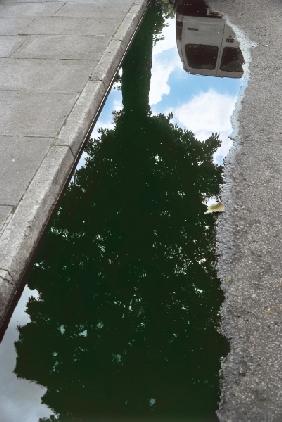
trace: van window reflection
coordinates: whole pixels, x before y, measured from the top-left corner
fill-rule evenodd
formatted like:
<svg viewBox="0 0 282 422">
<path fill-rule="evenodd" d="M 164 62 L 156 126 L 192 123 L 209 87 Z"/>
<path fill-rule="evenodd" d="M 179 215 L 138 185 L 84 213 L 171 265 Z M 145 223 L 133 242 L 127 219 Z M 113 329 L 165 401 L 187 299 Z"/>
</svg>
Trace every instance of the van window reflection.
<svg viewBox="0 0 282 422">
<path fill-rule="evenodd" d="M 185 47 L 186 56 L 189 66 L 195 69 L 206 69 L 211 70 L 215 69 L 217 61 L 218 54 L 218 50 L 219 50 L 217 46 L 204 45 L 200 44 L 187 44 Z"/>
<path fill-rule="evenodd" d="M 223 50 L 222 59 L 220 68 L 224 71 L 229 72 L 243 72 L 243 70 L 242 66 L 244 63 L 244 59 L 241 51 L 240 48 L 230 47 L 225 47 Z"/>
</svg>

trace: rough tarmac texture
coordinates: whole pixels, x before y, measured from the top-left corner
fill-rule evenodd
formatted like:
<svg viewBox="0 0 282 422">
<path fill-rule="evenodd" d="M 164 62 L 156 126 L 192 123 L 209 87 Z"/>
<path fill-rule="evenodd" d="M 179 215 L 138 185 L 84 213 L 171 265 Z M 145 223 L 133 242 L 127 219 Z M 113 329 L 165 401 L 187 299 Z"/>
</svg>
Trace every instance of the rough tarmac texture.
<svg viewBox="0 0 282 422">
<path fill-rule="evenodd" d="M 225 183 L 223 195 L 226 211 L 219 221 L 218 238 L 220 256 L 219 271 L 226 297 L 222 310 L 222 327 L 224 334 L 231 340 L 231 351 L 222 366 L 223 374 L 222 398 L 218 415 L 220 420 L 226 422 L 255 421 L 259 422 L 282 421 L 282 256 L 282 121 L 281 117 L 282 103 L 282 2 L 278 0 L 214 0 L 209 2 L 213 9 L 224 12 L 234 24 L 246 33 L 249 39 L 257 43 L 257 47 L 252 50 L 252 61 L 250 67 L 250 81 L 243 100 L 239 118 L 240 127 L 237 142 L 237 148 L 225 170 Z"/>
<path fill-rule="evenodd" d="M 70 173 L 94 118 L 97 114 L 104 97 L 146 7 L 147 0 L 0 0 L 0 329 L 11 311 L 14 300 L 21 285 L 21 279 L 46 223 Z"/>
</svg>

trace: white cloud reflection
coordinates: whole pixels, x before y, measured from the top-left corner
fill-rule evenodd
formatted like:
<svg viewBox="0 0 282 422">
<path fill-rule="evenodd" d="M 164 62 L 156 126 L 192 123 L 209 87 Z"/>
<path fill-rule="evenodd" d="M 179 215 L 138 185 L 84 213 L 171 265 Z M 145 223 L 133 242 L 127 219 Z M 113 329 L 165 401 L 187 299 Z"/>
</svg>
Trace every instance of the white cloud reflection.
<svg viewBox="0 0 282 422">
<path fill-rule="evenodd" d="M 201 89 L 201 79 L 206 77 L 201 76 L 197 76 L 197 82 L 193 79 L 199 92 L 192 97 L 189 88 L 192 78 L 183 89 L 187 89 L 187 98 L 185 102 L 176 107 L 172 106 L 168 111 L 167 106 L 167 99 L 170 98 L 175 104 L 183 95 L 178 91 L 180 87 L 176 87 L 170 78 L 179 69 L 184 69 L 176 47 L 176 36 L 175 19 L 167 19 L 165 28 L 162 33 L 163 38 L 156 43 L 153 50 L 152 69 L 152 73 L 150 91 L 150 104 L 154 113 L 156 104 L 158 112 L 173 112 L 175 121 L 182 127 L 191 131 L 195 134 L 196 138 L 203 141 L 210 137 L 214 133 L 218 133 L 221 141 L 221 145 L 214 155 L 214 162 L 218 164 L 222 164 L 224 159 L 227 155 L 233 143 L 229 137 L 232 132 L 231 118 L 234 111 L 237 97 L 233 95 L 213 89 L 212 84 L 213 78 L 209 78 L 210 89 L 203 91 Z M 214 82 L 218 82 L 217 77 Z M 195 84 L 193 90 L 195 94 Z"/>
<path fill-rule="evenodd" d="M 232 145 L 232 141 L 229 137 L 232 132 L 231 118 L 235 108 L 236 101 L 236 97 L 231 95 L 217 92 L 212 89 L 206 92 L 201 92 L 179 107 L 174 110 L 174 117 L 177 123 L 186 129 L 190 130 L 195 134 L 196 138 L 203 141 L 209 138 L 214 133 L 218 133 L 222 142 L 221 146 L 216 153 L 214 158 L 216 163 L 222 163 L 223 159 L 227 154 Z"/>
<path fill-rule="evenodd" d="M 153 51 L 153 55 L 156 56 L 163 52 L 172 48 L 175 48 L 176 40 L 176 23 L 175 18 L 170 18 L 166 20 L 165 25 L 162 31 L 162 39 L 158 40 L 158 41 L 154 46 Z"/>
<path fill-rule="evenodd" d="M 159 40 L 154 47 L 152 61 L 152 73 L 150 89 L 150 105 L 152 106 L 161 102 L 164 96 L 170 94 L 171 87 L 169 84 L 169 79 L 172 73 L 178 68 L 182 68 L 181 60 L 175 47 L 176 41 L 176 36 L 175 19 L 168 19 L 162 33 L 163 39 Z"/>
<path fill-rule="evenodd" d="M 201 92 L 179 107 L 174 110 L 174 116 L 181 125 L 187 129 L 193 131 L 197 138 L 201 140 L 206 140 L 211 134 L 216 132 L 221 134 L 224 137 L 228 136 L 232 130 L 231 119 L 234 109 L 236 101 L 236 97 L 226 94 L 219 93 L 212 90 L 205 92 Z"/>
</svg>

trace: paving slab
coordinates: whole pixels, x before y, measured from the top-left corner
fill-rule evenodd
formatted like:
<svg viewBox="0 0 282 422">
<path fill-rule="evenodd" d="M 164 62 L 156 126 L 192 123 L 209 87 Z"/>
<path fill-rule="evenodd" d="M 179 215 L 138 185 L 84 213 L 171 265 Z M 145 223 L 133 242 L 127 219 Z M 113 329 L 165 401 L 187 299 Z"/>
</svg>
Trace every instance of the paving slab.
<svg viewBox="0 0 282 422">
<path fill-rule="evenodd" d="M 8 205 L 0 205 L 0 233 L 1 233 L 3 226 L 11 213 L 12 213 L 13 207 Z"/>
<path fill-rule="evenodd" d="M 24 17 L 26 18 L 18 17 L 14 18 L 10 17 L 11 18 L 3 17 L 0 13 L 0 35 L 6 35 L 4 36 L 12 35 L 16 35 L 24 33 L 29 24 L 33 21 L 33 17 Z"/>
<path fill-rule="evenodd" d="M 108 36 L 112 34 L 112 32 L 116 30 L 118 26 L 118 22 L 114 17 L 110 18 L 100 16 L 100 20 L 94 17 L 90 18 L 55 16 L 51 17 L 40 17 L 35 19 L 23 28 L 25 34 L 36 35 L 89 35 Z"/>
<path fill-rule="evenodd" d="M 64 6 L 64 2 L 33 2 L 25 1 L 17 3 L 8 2 L 3 4 L 1 0 L 0 7 L 0 15 L 2 18 L 7 17 L 24 17 L 31 16 L 29 17 L 44 16 L 49 16 L 54 14 L 60 10 Z"/>
<path fill-rule="evenodd" d="M 46 138 L 39 138 L 31 137 L 19 138 L 4 136 L 0 136 L 0 155 L 1 157 L 5 156 L 5 161 L 1 159 L 0 176 L 0 180 L 5 180 L 5 184 L 1 184 L 0 199 L 0 206 L 6 204 L 16 206 L 33 178 L 39 166 L 46 155 L 53 140 Z"/>
<path fill-rule="evenodd" d="M 84 141 L 122 59 L 146 8 L 147 0 L 76 0 L 69 1 L 43 0 L 0 0 L 0 328 L 4 327 L 15 305 L 15 299 L 22 286 L 22 279 L 36 246 L 75 163 Z"/>
<path fill-rule="evenodd" d="M 75 36 L 60 35 L 52 36 L 48 35 L 40 36 L 25 36 L 25 42 L 15 53 L 11 54 L 12 57 L 19 58 L 27 58 L 56 59 L 69 60 L 73 59 L 77 60 L 81 59 L 86 60 L 93 59 L 93 65 L 97 64 L 107 45 L 107 37 L 103 36 L 96 36 L 94 41 L 93 36 L 83 36 L 73 35 Z"/>
<path fill-rule="evenodd" d="M 16 36 L 7 36 L 5 37 L 1 36 L 0 39 L 0 58 L 3 58 L 8 57 L 14 52 L 22 45 L 24 41 L 24 37 Z"/>
<path fill-rule="evenodd" d="M 8 91 L 0 91 L 0 134 L 7 136 L 26 136 L 49 137 L 54 137 L 58 134 L 61 127 L 73 106 L 77 98 L 77 94 L 46 93 L 30 92 Z"/>
<path fill-rule="evenodd" d="M 78 93 L 82 91 L 93 67 L 93 62 L 89 60 L 83 62 L 76 60 L 53 60 L 35 59 L 31 60 L 27 59 L 19 59 L 11 58 L 9 59 L 0 59 L 0 90 L 7 90 L 25 92 L 29 92 L 33 91 L 37 92 L 54 93 Z"/>
<path fill-rule="evenodd" d="M 105 7 L 105 3 L 103 1 L 83 2 L 78 2 L 74 3 L 72 2 L 68 2 L 62 6 L 56 15 L 58 16 L 71 17 L 86 17 L 84 18 L 95 17 L 114 18 L 121 8 L 125 8 L 127 12 L 133 2 L 130 0 L 116 0 L 107 7 Z"/>
</svg>

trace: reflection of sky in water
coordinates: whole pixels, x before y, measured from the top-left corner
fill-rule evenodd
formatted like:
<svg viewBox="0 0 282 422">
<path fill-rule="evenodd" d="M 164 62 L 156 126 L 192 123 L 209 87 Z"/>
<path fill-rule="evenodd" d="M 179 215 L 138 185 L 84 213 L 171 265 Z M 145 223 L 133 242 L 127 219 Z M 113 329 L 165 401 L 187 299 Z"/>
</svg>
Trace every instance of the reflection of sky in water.
<svg viewBox="0 0 282 422">
<path fill-rule="evenodd" d="M 25 287 L 24 291 L 12 316 L 9 327 L 1 344 L 0 351 L 0 381 L 0 422 L 13 422 L 17 421 L 32 422 L 37 422 L 39 418 L 48 417 L 53 414 L 46 406 L 41 404 L 41 397 L 46 393 L 46 388 L 39 385 L 34 382 L 18 378 L 14 373 L 14 369 L 16 364 L 16 355 L 15 343 L 18 339 L 19 333 L 17 329 L 18 325 L 24 325 L 31 321 L 25 310 L 28 300 L 32 297 L 37 298 L 37 292 Z"/>
<path fill-rule="evenodd" d="M 172 111 L 174 117 L 174 121 L 182 127 L 192 131 L 198 139 L 203 140 L 207 139 L 212 133 L 218 133 L 222 141 L 222 145 L 215 155 L 215 161 L 221 164 L 233 142 L 228 137 L 232 134 L 231 118 L 240 89 L 241 83 L 240 79 L 223 78 L 208 76 L 191 75 L 184 71 L 176 46 L 175 39 L 175 19 L 168 19 L 166 27 L 163 32 L 163 39 L 158 42 L 155 47 L 153 53 L 153 62 L 150 101 L 153 113 L 162 113 L 167 114 Z"/>
<path fill-rule="evenodd" d="M 184 71 L 176 46 L 175 35 L 175 19 L 167 19 L 167 25 L 163 31 L 163 38 L 156 43 L 153 50 L 153 60 L 150 99 L 151 110 L 154 114 L 161 113 L 167 114 L 172 112 L 176 123 L 180 126 L 193 132 L 198 139 L 205 140 L 213 133 L 218 133 L 223 144 L 215 154 L 215 162 L 221 164 L 233 143 L 229 138 L 232 132 L 231 119 L 239 93 L 241 85 L 241 79 L 224 78 L 208 76 L 191 75 Z M 114 127 L 112 113 L 121 109 L 122 105 L 121 93 L 117 84 L 113 87 L 93 132 L 93 138 L 98 138 L 98 131 L 101 127 L 110 129 Z"/>
<path fill-rule="evenodd" d="M 112 87 L 108 97 L 100 113 L 99 119 L 95 125 L 92 133 L 92 137 L 96 139 L 99 138 L 99 129 L 103 128 L 104 129 L 114 129 L 113 112 L 122 110 L 122 101 L 120 87 L 120 82 L 115 82 Z M 76 169 L 78 170 L 85 165 L 85 161 L 87 157 L 87 153 L 83 152 L 77 165 Z"/>
<path fill-rule="evenodd" d="M 108 97 L 102 110 L 101 111 L 99 118 L 93 130 L 92 135 L 93 138 L 98 138 L 99 128 L 108 129 L 114 129 L 114 125 L 112 113 L 116 111 L 120 111 L 122 108 L 122 101 L 120 87 L 120 82 L 115 82 Z"/>
<path fill-rule="evenodd" d="M 237 79 L 233 79 L 190 75 L 184 71 L 176 46 L 175 37 L 175 19 L 169 19 L 163 33 L 163 38 L 156 43 L 153 50 L 153 63 L 150 96 L 151 109 L 154 114 L 161 113 L 167 114 L 172 112 L 174 121 L 182 127 L 193 131 L 198 139 L 205 140 L 213 133 L 218 133 L 223 144 L 215 154 L 215 162 L 221 164 L 232 144 L 228 137 L 232 133 L 231 118 L 240 89 L 241 81 Z M 36 383 L 17 378 L 13 371 L 16 364 L 16 352 L 14 344 L 18 338 L 17 325 L 24 325 L 29 322 L 29 318 L 25 311 L 26 304 L 31 296 L 36 297 L 36 293 L 26 287 L 14 313 L 0 348 L 1 374 L 0 396 L 1 422 L 8 422 L 21 421 L 24 414 L 24 422 L 34 422 L 43 417 L 49 417 L 52 413 L 46 406 L 41 404 L 41 398 L 47 390 Z M 113 87 L 102 110 L 98 121 L 92 135 L 96 140 L 99 136 L 99 128 L 114 128 L 113 117 L 113 112 L 121 110 L 122 106 L 121 92 L 117 81 Z M 87 157 L 84 152 L 78 164 L 78 169 L 83 166 Z"/>
</svg>

